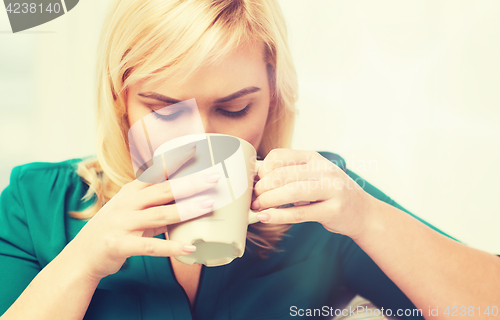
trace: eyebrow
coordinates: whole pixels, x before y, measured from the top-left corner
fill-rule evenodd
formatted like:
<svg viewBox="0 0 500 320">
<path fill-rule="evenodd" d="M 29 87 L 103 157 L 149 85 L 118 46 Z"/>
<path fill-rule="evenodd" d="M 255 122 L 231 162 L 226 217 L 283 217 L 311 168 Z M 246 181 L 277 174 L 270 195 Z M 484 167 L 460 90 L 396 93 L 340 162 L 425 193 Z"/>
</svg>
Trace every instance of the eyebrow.
<svg viewBox="0 0 500 320">
<path fill-rule="evenodd" d="M 215 100 L 215 103 L 222 103 L 230 101 L 238 98 L 242 96 L 256 92 L 261 90 L 261 88 L 255 87 L 248 87 L 240 90 L 227 96 Z M 174 104 L 182 101 L 169 97 L 165 96 L 155 92 L 145 92 L 143 93 L 139 93 L 138 95 L 146 98 L 150 98 L 161 101 L 166 103 L 170 103 Z"/>
</svg>

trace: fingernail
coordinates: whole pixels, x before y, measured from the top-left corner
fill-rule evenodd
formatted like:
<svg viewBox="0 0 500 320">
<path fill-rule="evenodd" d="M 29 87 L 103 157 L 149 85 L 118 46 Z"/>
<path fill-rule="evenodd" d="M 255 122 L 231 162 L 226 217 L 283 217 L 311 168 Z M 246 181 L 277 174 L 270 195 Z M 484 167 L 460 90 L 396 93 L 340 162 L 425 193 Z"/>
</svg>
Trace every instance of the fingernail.
<svg viewBox="0 0 500 320">
<path fill-rule="evenodd" d="M 258 199 L 256 199 L 252 204 L 252 209 L 255 210 L 259 210 L 261 206 L 260 207 L 260 203 Z"/>
<path fill-rule="evenodd" d="M 183 245 L 182 250 L 188 252 L 192 252 L 196 251 L 196 246 L 192 245 Z"/>
<path fill-rule="evenodd" d="M 188 144 L 183 146 L 182 149 L 182 150 L 186 152 L 190 151 L 196 147 L 196 143 L 190 143 Z"/>
<path fill-rule="evenodd" d="M 215 201 L 213 198 L 209 198 L 211 199 L 207 199 L 200 201 L 200 207 L 203 208 L 203 209 L 212 207 Z"/>
<path fill-rule="evenodd" d="M 221 177 L 221 174 L 217 172 L 213 173 L 211 173 L 206 176 L 205 178 L 205 182 L 210 183 L 214 183 L 218 181 Z"/>
<path fill-rule="evenodd" d="M 259 213 L 255 216 L 262 222 L 267 222 L 270 218 L 269 214 L 265 213 Z"/>
</svg>

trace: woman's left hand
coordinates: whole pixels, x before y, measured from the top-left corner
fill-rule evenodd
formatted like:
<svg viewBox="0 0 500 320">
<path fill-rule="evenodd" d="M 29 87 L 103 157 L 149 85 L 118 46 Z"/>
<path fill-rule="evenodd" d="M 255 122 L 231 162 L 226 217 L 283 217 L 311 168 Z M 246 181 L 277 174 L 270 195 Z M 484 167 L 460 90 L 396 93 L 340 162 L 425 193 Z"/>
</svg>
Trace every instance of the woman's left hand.
<svg viewBox="0 0 500 320">
<path fill-rule="evenodd" d="M 354 239 L 358 238 L 362 234 L 370 213 L 374 198 L 366 192 L 339 167 L 316 152 L 287 149 L 274 149 L 265 157 L 258 173 L 260 179 L 256 184 L 254 190 L 256 198 L 252 203 L 252 209 L 260 211 L 257 217 L 264 223 L 298 223 L 308 221 L 319 222 L 329 231 L 346 235 Z M 290 203 L 310 203 L 284 208 L 277 208 Z"/>
</svg>

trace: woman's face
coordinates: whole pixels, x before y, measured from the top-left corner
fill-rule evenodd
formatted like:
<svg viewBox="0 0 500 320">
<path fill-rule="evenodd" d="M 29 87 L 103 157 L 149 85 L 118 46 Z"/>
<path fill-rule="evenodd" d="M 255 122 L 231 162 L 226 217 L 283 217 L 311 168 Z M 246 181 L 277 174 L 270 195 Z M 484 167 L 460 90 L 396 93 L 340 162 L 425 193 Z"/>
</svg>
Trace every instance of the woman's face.
<svg viewBox="0 0 500 320">
<path fill-rule="evenodd" d="M 219 133 L 232 135 L 249 141 L 257 150 L 261 141 L 269 110 L 271 106 L 269 82 L 262 47 L 253 48 L 246 45 L 236 50 L 226 58 L 213 66 L 204 66 L 195 72 L 181 85 L 177 85 L 175 79 L 162 79 L 148 85 L 139 83 L 128 88 L 126 102 L 129 125 L 133 124 L 154 111 L 164 108 L 161 113 L 168 114 L 168 106 L 180 101 L 188 100 L 194 98 L 206 133 Z M 177 117 L 173 110 L 171 118 Z"/>
</svg>

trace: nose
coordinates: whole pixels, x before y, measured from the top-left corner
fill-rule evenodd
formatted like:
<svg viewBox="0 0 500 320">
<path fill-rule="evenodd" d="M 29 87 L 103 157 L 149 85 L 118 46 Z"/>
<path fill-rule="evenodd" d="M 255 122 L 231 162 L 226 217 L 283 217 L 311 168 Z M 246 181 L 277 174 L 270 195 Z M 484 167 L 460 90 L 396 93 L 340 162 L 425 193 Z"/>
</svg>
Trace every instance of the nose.
<svg viewBox="0 0 500 320">
<path fill-rule="evenodd" d="M 200 112 L 200 116 L 201 120 L 204 130 L 205 133 L 210 133 L 210 122 L 208 116 Z"/>
<path fill-rule="evenodd" d="M 218 122 L 216 118 L 215 119 L 213 115 L 210 115 L 210 107 L 200 103 L 196 106 L 198 106 L 197 114 L 196 116 L 200 118 L 197 120 L 202 122 L 204 133 L 224 133 L 220 131 L 224 129 L 220 127 L 221 122 L 217 123 Z"/>
<path fill-rule="evenodd" d="M 206 133 L 217 133 L 217 129 L 213 122 L 207 114 L 203 112 L 200 112 L 201 121 L 203 125 L 204 131 Z"/>
</svg>

